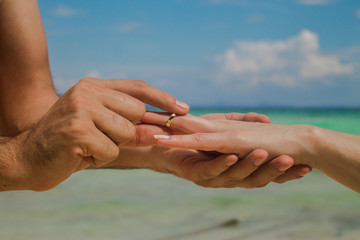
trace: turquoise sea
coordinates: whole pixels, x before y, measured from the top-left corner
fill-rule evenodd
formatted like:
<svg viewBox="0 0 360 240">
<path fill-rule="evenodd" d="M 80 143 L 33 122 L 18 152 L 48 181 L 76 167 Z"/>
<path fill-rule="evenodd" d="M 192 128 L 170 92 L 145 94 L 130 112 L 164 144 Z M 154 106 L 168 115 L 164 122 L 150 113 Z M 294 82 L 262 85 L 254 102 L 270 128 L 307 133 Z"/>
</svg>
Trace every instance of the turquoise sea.
<svg viewBox="0 0 360 240">
<path fill-rule="evenodd" d="M 344 109 L 326 108 L 328 109 L 314 108 L 309 109 L 303 108 L 292 109 L 290 108 L 198 108 L 190 110 L 193 115 L 200 115 L 208 113 L 216 113 L 239 112 L 243 113 L 248 112 L 257 112 L 269 116 L 273 123 L 280 124 L 307 124 L 321 127 L 336 131 L 339 131 L 352 134 L 360 135 L 360 109 Z"/>
<path fill-rule="evenodd" d="M 299 180 L 283 184 L 271 184 L 262 189 L 203 189 L 191 183 L 167 174 L 160 174 L 146 170 L 90 170 L 74 174 L 70 179 L 51 191 L 39 193 L 27 191 L 1 193 L 0 202 L 0 240 L 82 239 L 93 240 L 132 239 L 136 240 L 145 239 L 176 240 L 195 239 L 217 240 L 294 239 L 328 239 L 356 240 L 360 239 L 360 195 L 344 187 L 316 171 Z M 198 115 L 213 112 L 246 112 L 253 111 L 269 115 L 273 123 L 288 124 L 310 124 L 338 131 L 360 135 L 360 109 L 270 109 L 205 108 L 192 110 L 193 114 Z"/>
</svg>

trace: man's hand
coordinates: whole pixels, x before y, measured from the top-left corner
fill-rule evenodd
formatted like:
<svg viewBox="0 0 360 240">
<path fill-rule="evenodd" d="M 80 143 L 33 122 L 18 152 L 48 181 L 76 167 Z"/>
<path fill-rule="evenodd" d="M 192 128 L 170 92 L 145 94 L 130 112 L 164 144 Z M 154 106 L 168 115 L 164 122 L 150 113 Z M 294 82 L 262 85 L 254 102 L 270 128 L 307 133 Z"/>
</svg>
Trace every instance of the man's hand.
<svg viewBox="0 0 360 240">
<path fill-rule="evenodd" d="M 66 179 L 73 173 L 90 166 L 99 167 L 116 159 L 119 153 L 119 146 L 123 146 L 128 142 L 134 141 L 136 137 L 135 124 L 142 118 L 145 112 L 145 102 L 161 109 L 186 115 L 189 106 L 178 101 L 174 97 L 151 86 L 142 81 L 122 80 L 106 80 L 86 78 L 82 80 L 60 98 L 37 124 L 29 131 L 20 136 L 20 163 L 25 174 L 26 184 L 24 188 L 40 191 L 52 188 Z"/>
<path fill-rule="evenodd" d="M 268 164 L 264 164 L 267 160 L 268 155 L 266 151 L 259 149 L 253 151 L 243 158 L 239 159 L 237 155 L 233 154 L 220 154 L 184 149 L 169 149 L 165 151 L 167 158 L 164 162 L 165 168 L 168 172 L 172 173 L 182 178 L 189 180 L 202 187 L 220 188 L 232 188 L 236 187 L 247 188 L 251 188 L 262 187 L 274 181 L 293 165 L 293 160 L 289 157 L 283 155 L 271 160 Z"/>
</svg>

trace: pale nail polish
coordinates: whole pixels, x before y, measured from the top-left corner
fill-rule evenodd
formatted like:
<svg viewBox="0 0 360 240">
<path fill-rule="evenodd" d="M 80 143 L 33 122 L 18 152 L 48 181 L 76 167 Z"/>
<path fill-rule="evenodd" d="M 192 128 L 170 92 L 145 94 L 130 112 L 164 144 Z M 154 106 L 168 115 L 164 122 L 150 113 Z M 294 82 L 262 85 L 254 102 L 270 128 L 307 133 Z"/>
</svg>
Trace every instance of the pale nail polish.
<svg viewBox="0 0 360 240">
<path fill-rule="evenodd" d="M 185 103 L 182 102 L 178 100 L 176 100 L 176 106 L 181 109 L 186 110 L 190 109 L 189 108 L 189 106 Z"/>
<path fill-rule="evenodd" d="M 171 137 L 167 135 L 154 135 L 154 138 L 157 139 L 168 139 Z"/>
</svg>

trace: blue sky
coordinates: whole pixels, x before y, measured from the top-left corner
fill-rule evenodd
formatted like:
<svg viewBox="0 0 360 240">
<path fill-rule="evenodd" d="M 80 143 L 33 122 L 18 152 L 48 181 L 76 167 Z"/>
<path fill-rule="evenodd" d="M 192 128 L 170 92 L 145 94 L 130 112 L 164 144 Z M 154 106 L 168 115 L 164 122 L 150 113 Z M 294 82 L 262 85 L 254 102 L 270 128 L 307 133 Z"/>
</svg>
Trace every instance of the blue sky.
<svg viewBox="0 0 360 240">
<path fill-rule="evenodd" d="M 83 77 L 142 79 L 194 106 L 360 106 L 360 1 L 356 0 L 162 0 L 112 0 L 102 1 L 38 0 L 48 38 L 51 66 L 55 84 L 58 91 L 64 92 Z"/>
</svg>

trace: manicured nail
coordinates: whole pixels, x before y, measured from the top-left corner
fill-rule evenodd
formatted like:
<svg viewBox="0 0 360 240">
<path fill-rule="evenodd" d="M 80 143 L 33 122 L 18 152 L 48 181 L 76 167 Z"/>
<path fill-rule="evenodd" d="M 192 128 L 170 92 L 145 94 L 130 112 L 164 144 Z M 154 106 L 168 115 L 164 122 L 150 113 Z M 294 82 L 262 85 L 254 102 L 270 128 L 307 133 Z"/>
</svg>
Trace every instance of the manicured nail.
<svg viewBox="0 0 360 240">
<path fill-rule="evenodd" d="M 287 165 L 281 165 L 283 166 L 279 166 L 278 169 L 280 172 L 283 172 L 289 169 L 291 166 Z"/>
<path fill-rule="evenodd" d="M 154 135 L 154 138 L 157 139 L 168 139 L 171 137 L 167 135 Z"/>
<path fill-rule="evenodd" d="M 179 108 L 184 110 L 188 110 L 189 109 L 189 105 L 187 105 L 187 104 L 182 102 L 178 100 L 176 100 L 176 106 Z"/>
</svg>

